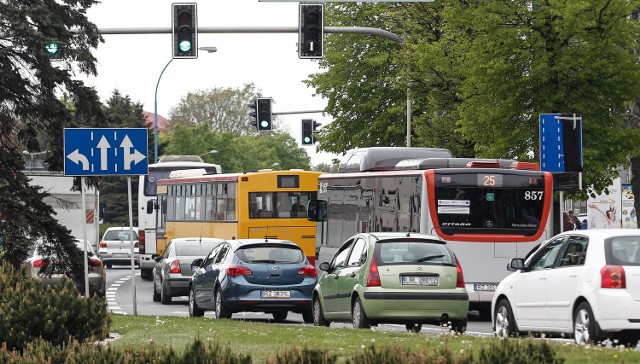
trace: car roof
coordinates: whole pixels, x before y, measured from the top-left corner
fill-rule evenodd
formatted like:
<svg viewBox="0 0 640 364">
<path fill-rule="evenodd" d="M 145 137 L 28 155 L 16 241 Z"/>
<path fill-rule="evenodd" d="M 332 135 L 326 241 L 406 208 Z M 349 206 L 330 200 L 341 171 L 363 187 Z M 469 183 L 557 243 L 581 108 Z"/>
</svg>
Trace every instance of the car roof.
<svg viewBox="0 0 640 364">
<path fill-rule="evenodd" d="M 433 235 L 421 233 L 392 232 L 370 232 L 368 233 L 362 233 L 365 235 L 370 235 L 378 240 L 397 239 L 409 238 L 416 239 L 421 239 L 430 240 L 437 243 L 445 243 L 445 241 L 439 237 Z"/>
<path fill-rule="evenodd" d="M 174 243 L 193 242 L 221 242 L 225 240 L 220 238 L 202 237 L 182 237 L 180 238 L 175 238 L 170 241 Z"/>
<path fill-rule="evenodd" d="M 132 228 L 128 227 L 110 227 L 104 232 L 108 231 L 113 230 L 129 230 Z M 138 227 L 133 227 L 133 230 L 137 232 L 138 231 Z"/>
<path fill-rule="evenodd" d="M 608 229 L 597 229 L 575 230 L 571 230 L 565 231 L 557 235 L 558 236 L 577 235 L 586 236 L 590 238 L 599 239 L 606 239 L 611 237 L 620 236 L 640 236 L 640 231 L 637 229 L 628 229 L 618 228 Z"/>
<path fill-rule="evenodd" d="M 298 247 L 298 245 L 293 242 L 288 240 L 274 239 L 237 239 L 235 240 L 227 240 L 228 244 L 229 243 L 235 248 L 242 246 L 248 245 L 271 244 L 281 244 L 292 245 Z"/>
</svg>

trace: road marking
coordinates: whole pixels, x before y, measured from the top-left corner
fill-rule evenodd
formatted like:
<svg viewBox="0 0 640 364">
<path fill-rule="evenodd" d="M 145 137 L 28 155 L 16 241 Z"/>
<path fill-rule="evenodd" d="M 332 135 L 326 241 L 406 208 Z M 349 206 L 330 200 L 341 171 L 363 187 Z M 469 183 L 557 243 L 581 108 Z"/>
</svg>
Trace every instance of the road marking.
<svg viewBox="0 0 640 364">
<path fill-rule="evenodd" d="M 107 308 L 110 312 L 118 314 L 127 314 L 127 312 L 122 309 L 115 300 L 115 296 L 118 289 L 122 284 L 131 279 L 131 276 L 126 276 L 117 280 L 109 286 L 105 295 L 107 298 Z M 136 273 L 136 275 L 140 275 L 140 273 Z"/>
</svg>

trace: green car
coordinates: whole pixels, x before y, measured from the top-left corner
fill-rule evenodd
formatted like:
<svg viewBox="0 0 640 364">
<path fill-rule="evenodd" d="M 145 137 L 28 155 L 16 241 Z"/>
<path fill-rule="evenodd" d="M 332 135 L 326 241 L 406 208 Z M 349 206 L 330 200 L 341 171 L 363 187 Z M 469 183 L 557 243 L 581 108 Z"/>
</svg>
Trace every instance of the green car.
<svg viewBox="0 0 640 364">
<path fill-rule="evenodd" d="M 466 331 L 469 302 L 461 267 L 457 259 L 444 240 L 431 235 L 414 233 L 374 233 L 357 234 L 349 239 L 340 247 L 330 263 L 324 261 L 318 267 L 325 272 L 313 291 L 313 323 L 318 326 L 327 326 L 333 321 L 353 322 L 354 328 L 365 328 L 382 323 L 404 323 L 409 331 L 420 331 L 423 323 L 447 326 L 458 333 Z"/>
</svg>

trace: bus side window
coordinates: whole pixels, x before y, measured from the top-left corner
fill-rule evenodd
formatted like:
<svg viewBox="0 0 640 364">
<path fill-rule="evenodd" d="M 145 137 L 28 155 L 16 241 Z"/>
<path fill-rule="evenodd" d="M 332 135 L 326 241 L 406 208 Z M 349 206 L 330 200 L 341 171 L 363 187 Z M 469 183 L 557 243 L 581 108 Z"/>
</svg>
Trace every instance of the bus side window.
<svg viewBox="0 0 640 364">
<path fill-rule="evenodd" d="M 312 221 L 320 222 L 326 220 L 326 216 L 327 202 L 323 200 L 310 200 L 308 204 L 307 215 L 307 220 Z"/>
</svg>

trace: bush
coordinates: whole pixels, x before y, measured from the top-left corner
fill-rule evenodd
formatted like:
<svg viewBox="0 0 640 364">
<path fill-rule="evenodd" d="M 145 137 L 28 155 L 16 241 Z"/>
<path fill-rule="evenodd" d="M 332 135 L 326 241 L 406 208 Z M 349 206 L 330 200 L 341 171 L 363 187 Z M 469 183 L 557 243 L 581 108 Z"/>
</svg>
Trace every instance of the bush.
<svg viewBox="0 0 640 364">
<path fill-rule="evenodd" d="M 37 280 L 28 277 L 24 268 L 17 270 L 9 265 L 0 265 L 0 333 L 0 341 L 7 350 L 22 350 L 31 342 L 40 339 L 55 345 L 61 345 L 72 339 L 82 342 L 89 340 L 102 340 L 108 336 L 110 328 L 110 319 L 105 299 L 100 297 L 92 297 L 86 298 L 81 296 L 71 279 L 64 279 L 62 286 L 53 288 L 43 288 Z"/>
</svg>

